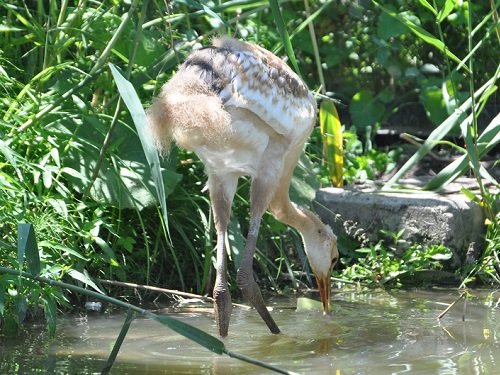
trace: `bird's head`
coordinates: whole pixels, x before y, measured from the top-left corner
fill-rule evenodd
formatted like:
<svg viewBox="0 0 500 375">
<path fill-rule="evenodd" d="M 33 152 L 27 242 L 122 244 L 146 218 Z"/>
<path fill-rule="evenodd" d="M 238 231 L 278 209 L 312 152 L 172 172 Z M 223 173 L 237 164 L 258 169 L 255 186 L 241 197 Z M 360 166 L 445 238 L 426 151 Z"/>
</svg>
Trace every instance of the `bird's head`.
<svg viewBox="0 0 500 375">
<path fill-rule="evenodd" d="M 339 258 L 339 254 L 337 246 L 337 238 L 330 227 L 322 223 L 307 235 L 303 234 L 305 249 L 311 268 L 315 276 L 317 284 L 320 294 L 325 315 L 330 313 L 330 292 L 331 294 L 330 278 L 332 270 Z"/>
</svg>

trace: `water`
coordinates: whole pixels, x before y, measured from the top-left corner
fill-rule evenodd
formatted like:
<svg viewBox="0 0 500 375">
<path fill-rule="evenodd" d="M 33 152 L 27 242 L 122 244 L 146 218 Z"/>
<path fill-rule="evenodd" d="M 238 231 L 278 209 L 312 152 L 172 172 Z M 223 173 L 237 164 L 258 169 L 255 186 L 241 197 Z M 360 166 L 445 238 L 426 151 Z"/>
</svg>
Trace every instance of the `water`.
<svg viewBox="0 0 500 375">
<path fill-rule="evenodd" d="M 274 308 L 273 315 L 283 333 L 279 335 L 271 335 L 255 311 L 238 308 L 233 309 L 229 338 L 225 339 L 227 349 L 273 364 L 287 370 L 307 374 L 332 374 L 336 375 L 365 374 L 369 375 L 388 374 L 500 374 L 500 291 L 473 291 L 464 308 L 464 302 L 460 301 L 440 322 L 436 318 L 458 295 L 457 291 L 447 290 L 421 291 L 385 291 L 351 292 L 340 290 L 334 293 L 334 315 L 328 318 L 315 311 L 295 311 L 295 298 L 278 298 L 268 302 Z M 58 321 L 57 337 L 50 341 L 42 327 L 31 327 L 24 337 L 17 339 L 0 338 L 0 374 L 85 374 L 100 373 L 125 319 L 123 314 L 95 314 L 82 317 L 61 317 Z M 151 320 L 139 318 L 132 323 L 111 374 L 266 374 L 271 372 L 234 359 L 214 354 Z M 215 335 L 216 329 L 211 309 L 207 308 L 170 315 Z"/>
</svg>

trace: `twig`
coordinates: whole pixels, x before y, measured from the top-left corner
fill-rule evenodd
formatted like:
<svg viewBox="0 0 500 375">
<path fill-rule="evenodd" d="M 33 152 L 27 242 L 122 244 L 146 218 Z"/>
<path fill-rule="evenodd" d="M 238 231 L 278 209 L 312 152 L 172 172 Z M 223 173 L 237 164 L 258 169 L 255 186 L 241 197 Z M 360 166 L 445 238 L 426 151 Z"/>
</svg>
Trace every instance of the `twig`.
<svg viewBox="0 0 500 375">
<path fill-rule="evenodd" d="M 437 319 L 439 320 L 444 317 L 453 306 L 461 300 L 461 299 L 466 297 L 466 292 L 464 292 L 452 303 L 442 312 L 438 315 Z M 463 317 L 463 321 L 465 319 L 464 315 Z M 465 316 L 465 313 L 464 314 Z"/>
<path fill-rule="evenodd" d="M 75 285 L 62 282 L 35 275 L 29 273 L 0 266 L 0 275 L 4 273 L 36 281 L 53 286 L 68 290 L 101 300 L 140 314 L 149 318 L 157 321 L 190 340 L 191 340 L 211 351 L 217 354 L 225 354 L 231 357 L 283 374 L 295 374 L 288 371 L 245 355 L 228 350 L 223 342 L 217 338 L 195 327 L 183 322 L 167 316 L 158 315 L 142 308 L 88 289 L 82 288 Z"/>
<path fill-rule="evenodd" d="M 182 297 L 193 298 L 198 298 L 204 300 L 208 300 L 213 301 L 213 298 L 207 296 L 203 296 L 186 292 L 176 290 L 161 288 L 153 286 L 136 284 L 134 283 L 115 281 L 113 280 L 97 279 L 100 283 L 117 286 L 132 288 L 146 290 L 154 291 L 169 294 L 178 295 Z"/>
<path fill-rule="evenodd" d="M 423 140 L 421 140 L 418 138 L 408 133 L 400 133 L 400 138 L 409 143 L 417 147 L 421 147 L 422 145 Z M 431 151 L 429 151 L 428 154 L 431 157 L 436 160 L 441 161 L 441 159 L 438 155 Z"/>
<path fill-rule="evenodd" d="M 134 283 L 122 282 L 118 281 L 101 279 L 97 279 L 100 283 L 104 284 L 124 287 L 137 289 L 148 290 L 168 294 L 177 295 L 182 297 L 191 298 L 196 298 L 200 299 L 204 301 L 208 301 L 213 302 L 214 300 L 212 297 L 195 294 L 181 291 L 177 290 L 167 289 L 153 286 L 136 284 Z M 247 309 L 250 307 L 246 305 L 233 303 L 233 306 L 241 307 Z"/>
</svg>

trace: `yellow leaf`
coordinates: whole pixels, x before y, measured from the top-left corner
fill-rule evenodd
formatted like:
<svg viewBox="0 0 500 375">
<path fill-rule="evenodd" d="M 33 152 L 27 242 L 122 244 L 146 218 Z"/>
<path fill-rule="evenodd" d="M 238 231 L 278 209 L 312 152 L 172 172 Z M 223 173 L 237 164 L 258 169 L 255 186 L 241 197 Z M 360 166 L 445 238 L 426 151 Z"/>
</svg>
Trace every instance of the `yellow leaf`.
<svg viewBox="0 0 500 375">
<path fill-rule="evenodd" d="M 319 114 L 320 127 L 323 144 L 323 154 L 329 173 L 330 180 L 332 181 L 333 186 L 338 187 L 343 186 L 343 140 L 341 124 L 336 108 L 332 101 L 322 101 Z"/>
</svg>

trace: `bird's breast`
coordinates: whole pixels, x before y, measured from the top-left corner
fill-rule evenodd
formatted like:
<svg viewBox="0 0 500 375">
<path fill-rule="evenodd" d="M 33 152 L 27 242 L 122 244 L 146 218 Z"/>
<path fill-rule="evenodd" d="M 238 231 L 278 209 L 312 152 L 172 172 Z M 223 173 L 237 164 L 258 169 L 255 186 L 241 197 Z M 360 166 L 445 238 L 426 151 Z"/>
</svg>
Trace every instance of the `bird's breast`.
<svg viewBox="0 0 500 375">
<path fill-rule="evenodd" d="M 229 108 L 231 119 L 231 130 L 222 143 L 215 144 L 212 142 L 205 142 L 201 136 L 198 142 L 192 142 L 191 149 L 200 157 L 207 169 L 208 173 L 245 175 L 255 177 L 260 164 L 265 150 L 268 146 L 270 137 L 269 132 L 264 124 L 250 112 L 234 108 Z"/>
</svg>

